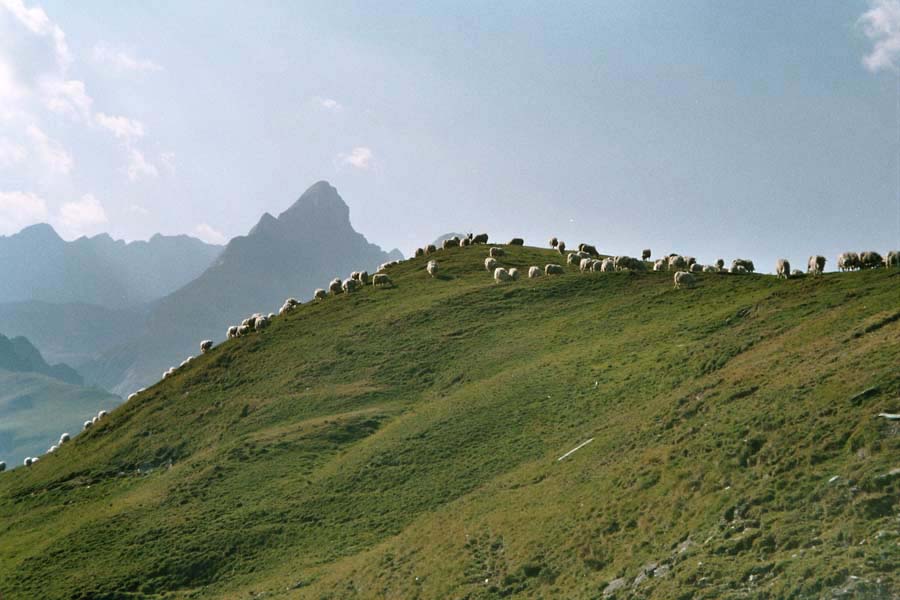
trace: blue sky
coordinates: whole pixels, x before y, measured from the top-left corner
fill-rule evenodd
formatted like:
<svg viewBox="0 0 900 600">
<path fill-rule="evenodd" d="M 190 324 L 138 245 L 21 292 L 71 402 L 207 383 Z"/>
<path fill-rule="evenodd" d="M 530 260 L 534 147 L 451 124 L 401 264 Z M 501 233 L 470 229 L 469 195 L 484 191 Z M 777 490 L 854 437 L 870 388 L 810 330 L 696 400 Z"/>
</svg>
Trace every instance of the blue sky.
<svg viewBox="0 0 900 600">
<path fill-rule="evenodd" d="M 900 0 L 832 2 L 684 2 L 650 1 L 564 2 L 84 2 L 0 0 L 0 234 L 8 234 L 33 221 L 51 221 L 66 238 L 108 230 L 113 236 L 139 240 L 155 233 L 191 233 L 217 242 L 246 232 L 265 210 L 277 215 L 319 178 L 333 182 L 350 206 L 352 223 L 373 242 L 406 252 L 446 231 L 486 230 L 499 239 L 519 235 L 536 244 L 555 234 L 571 243 L 587 241 L 615 254 L 684 252 L 706 262 L 746 255 L 768 271 L 779 255 L 801 264 L 810 253 L 834 254 L 847 249 L 899 247 L 897 60 L 900 55 Z"/>
</svg>

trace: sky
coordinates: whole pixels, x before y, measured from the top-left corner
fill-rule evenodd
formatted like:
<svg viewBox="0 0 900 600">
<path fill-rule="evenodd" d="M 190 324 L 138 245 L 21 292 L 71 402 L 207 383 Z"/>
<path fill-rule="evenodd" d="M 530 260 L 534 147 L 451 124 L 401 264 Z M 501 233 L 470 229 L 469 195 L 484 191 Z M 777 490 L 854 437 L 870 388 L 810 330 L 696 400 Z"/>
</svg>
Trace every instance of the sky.
<svg viewBox="0 0 900 600">
<path fill-rule="evenodd" d="M 689 254 L 704 262 L 746 256 L 768 272 L 782 255 L 801 268 L 810 254 L 825 254 L 832 268 L 838 251 L 900 248 L 900 0 L 753 2 L 618 0 L 550 3 L 541 1 L 308 2 L 185 2 L 0 0 L 0 235 L 8 235 L 33 222 L 51 222 L 65 239 L 105 232 L 129 240 L 184 232 L 218 244 L 247 232 L 265 211 L 277 215 L 318 179 L 332 182 L 350 207 L 352 224 L 372 242 L 407 253 L 447 231 L 488 231 L 497 240 L 518 236 L 539 245 L 555 234 L 572 246 L 584 240 L 611 254 Z"/>
</svg>

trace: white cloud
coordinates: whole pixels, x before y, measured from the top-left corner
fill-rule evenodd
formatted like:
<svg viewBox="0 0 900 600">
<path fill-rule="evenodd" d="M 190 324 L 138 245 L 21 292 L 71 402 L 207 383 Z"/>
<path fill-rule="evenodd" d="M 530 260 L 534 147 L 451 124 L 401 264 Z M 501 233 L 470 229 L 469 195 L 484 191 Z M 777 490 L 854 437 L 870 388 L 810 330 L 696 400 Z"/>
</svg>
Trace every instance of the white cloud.
<svg viewBox="0 0 900 600">
<path fill-rule="evenodd" d="M 40 85 L 44 100 L 45 106 L 52 112 L 65 115 L 71 118 L 89 121 L 93 99 L 86 93 L 84 81 L 72 80 L 45 79 Z"/>
<path fill-rule="evenodd" d="M 15 143 L 8 138 L 0 138 L 0 168 L 6 168 L 17 164 L 23 161 L 27 157 L 27 152 L 24 146 Z"/>
<path fill-rule="evenodd" d="M 194 228 L 192 232 L 194 236 L 207 243 L 220 245 L 225 244 L 228 240 L 224 234 L 206 223 L 201 223 Z"/>
<path fill-rule="evenodd" d="M 157 167 L 151 163 L 147 162 L 142 152 L 132 147 L 129 151 L 129 163 L 126 170 L 129 180 L 133 182 L 144 176 L 148 176 L 157 177 L 159 173 Z"/>
<path fill-rule="evenodd" d="M 58 219 L 58 223 L 65 232 L 74 235 L 83 234 L 99 226 L 107 223 L 108 219 L 104 208 L 98 199 L 91 194 L 84 194 L 79 201 L 66 202 L 60 207 Z"/>
<path fill-rule="evenodd" d="M 36 194 L 17 191 L 0 192 L 0 234 L 8 235 L 17 232 L 26 226 L 46 220 L 48 212 L 46 202 Z"/>
<path fill-rule="evenodd" d="M 148 216 L 151 212 L 146 208 L 136 204 L 131 204 L 128 209 L 131 213 L 141 216 Z"/>
<path fill-rule="evenodd" d="M 113 133 L 115 137 L 128 140 L 140 138 L 144 136 L 144 129 L 143 125 L 140 121 L 127 118 L 123 116 L 112 116 L 99 112 L 95 115 L 94 119 L 97 124 Z"/>
<path fill-rule="evenodd" d="M 62 174 L 67 174 L 72 170 L 74 161 L 72 157 L 59 142 L 50 138 L 40 129 L 35 125 L 30 125 L 27 129 L 27 134 L 37 155 L 51 171 Z"/>
<path fill-rule="evenodd" d="M 49 37 L 53 40 L 57 62 L 60 68 L 65 70 L 72 61 L 72 55 L 69 49 L 65 38 L 65 34 L 60 27 L 51 21 L 44 10 L 40 7 L 27 8 L 21 0 L 0 0 L 0 8 L 6 9 L 15 18 L 29 31 L 33 34 L 45 37 Z"/>
<path fill-rule="evenodd" d="M 319 97 L 318 96 L 314 98 L 317 105 L 322 108 L 326 110 L 334 112 L 338 112 L 342 110 L 342 105 L 337 101 L 333 99 L 329 98 Z"/>
<path fill-rule="evenodd" d="M 338 159 L 341 164 L 346 164 L 358 169 L 367 170 L 374 166 L 374 156 L 371 148 L 359 146 L 361 147 L 354 147 L 349 154 L 339 154 Z"/>
<path fill-rule="evenodd" d="M 867 69 L 873 72 L 898 68 L 896 63 L 900 55 L 900 0 L 871 0 L 870 9 L 860 17 L 859 22 L 865 34 L 874 44 L 871 53 L 864 57 L 863 63 Z"/>
<path fill-rule="evenodd" d="M 110 65 L 118 71 L 143 72 L 155 72 L 164 70 L 162 66 L 150 60 L 137 58 L 123 50 L 113 49 L 103 42 L 99 42 L 94 46 L 93 53 L 93 58 L 96 62 Z"/>
</svg>

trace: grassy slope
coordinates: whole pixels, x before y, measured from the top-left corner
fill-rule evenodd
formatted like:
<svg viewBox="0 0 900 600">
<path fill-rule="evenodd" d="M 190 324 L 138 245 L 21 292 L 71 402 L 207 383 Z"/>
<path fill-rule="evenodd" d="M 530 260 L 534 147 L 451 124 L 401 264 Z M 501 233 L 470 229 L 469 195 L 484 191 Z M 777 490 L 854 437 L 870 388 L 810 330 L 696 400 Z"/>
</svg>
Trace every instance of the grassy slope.
<svg viewBox="0 0 900 600">
<path fill-rule="evenodd" d="M 121 399 L 100 389 L 70 384 L 38 373 L 28 372 L 12 372 L 0 370 L 0 459 L 6 462 L 9 467 L 19 465 L 26 456 L 41 456 L 51 445 L 56 443 L 62 432 L 76 433 L 81 430 L 83 422 L 97 414 L 100 409 L 109 410 L 121 403 Z"/>
<path fill-rule="evenodd" d="M 492 598 L 511 595 L 539 598 L 597 598 L 616 577 L 628 580 L 617 596 L 672 598 L 817 597 L 848 584 L 862 597 L 889 597 L 898 590 L 898 475 L 884 475 L 899 465 L 900 430 L 874 414 L 900 410 L 900 276 L 885 270 L 782 281 L 766 276 L 700 275 L 697 289 L 674 291 L 669 274 L 576 274 L 495 285 L 483 268 L 484 246 L 441 252 L 441 278 L 429 279 L 419 258 L 391 268 L 396 289 L 372 290 L 303 307 L 262 333 L 222 345 L 113 413 L 107 421 L 34 467 L 0 475 L 0 590 L 5 598 L 223 597 L 374 598 Z M 545 250 L 510 248 L 503 264 L 522 267 L 560 259 Z M 633 581 L 650 562 L 666 566 L 632 588 Z M 562 462 L 555 459 L 588 438 L 595 440 Z"/>
</svg>

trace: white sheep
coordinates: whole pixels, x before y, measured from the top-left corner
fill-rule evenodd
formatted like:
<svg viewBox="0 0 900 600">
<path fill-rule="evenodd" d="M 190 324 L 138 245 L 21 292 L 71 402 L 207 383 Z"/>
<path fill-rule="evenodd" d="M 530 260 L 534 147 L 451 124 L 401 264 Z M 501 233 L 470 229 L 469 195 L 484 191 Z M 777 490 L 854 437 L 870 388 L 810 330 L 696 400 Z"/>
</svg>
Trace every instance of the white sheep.
<svg viewBox="0 0 900 600">
<path fill-rule="evenodd" d="M 499 257 L 504 256 L 505 252 L 502 248 L 496 247 L 492 247 L 489 251 L 489 256 L 495 258 Z"/>
<path fill-rule="evenodd" d="M 332 295 L 336 295 L 341 293 L 342 289 L 342 282 L 340 278 L 335 278 L 329 283 L 328 290 Z"/>
<path fill-rule="evenodd" d="M 102 419 L 108 415 L 108 412 L 105 410 L 100 410 L 98 413 L 97 417 L 100 419 Z"/>
<path fill-rule="evenodd" d="M 557 247 L 559 242 L 557 238 L 558 237 L 551 237 L 548 243 L 552 249 Z"/>
<path fill-rule="evenodd" d="M 317 288 L 314 292 L 313 296 L 315 300 L 323 300 L 326 298 L 327 294 L 326 290 L 322 288 Z"/>
<path fill-rule="evenodd" d="M 232 339 L 236 337 L 237 337 L 239 327 L 235 325 L 231 325 L 227 330 L 226 338 L 228 339 Z"/>
<path fill-rule="evenodd" d="M 509 274 L 510 278 L 514 281 L 518 281 L 520 277 L 519 269 L 515 268 L 511 268 L 510 270 L 509 268 Z"/>
<path fill-rule="evenodd" d="M 674 285 L 675 289 L 679 289 L 683 286 L 688 287 L 694 287 L 696 279 L 693 274 L 683 271 L 677 271 L 674 276 Z"/>
<path fill-rule="evenodd" d="M 860 252 L 860 262 L 861 268 L 869 269 L 883 266 L 884 260 L 880 253 L 873 251 Z"/>
<path fill-rule="evenodd" d="M 602 269 L 603 261 L 598 259 L 593 259 L 591 262 L 591 270 L 595 272 L 602 272 Z"/>
<path fill-rule="evenodd" d="M 241 325 L 238 329 L 238 336 L 244 336 L 250 333 L 251 329 L 248 325 Z"/>
<path fill-rule="evenodd" d="M 0 472 L 1 472 L 5 471 L 6 467 L 6 463 L 4 461 L 0 461 Z"/>
<path fill-rule="evenodd" d="M 787 259 L 779 258 L 776 262 L 776 277 L 781 278 L 787 279 L 789 277 L 791 269 L 790 263 Z"/>
<path fill-rule="evenodd" d="M 24 466 L 29 467 L 32 465 L 35 459 L 31 457 L 26 457 L 23 462 Z"/>
<path fill-rule="evenodd" d="M 658 259 L 654 262 L 653 271 L 664 271 L 668 269 L 668 259 Z"/>
<path fill-rule="evenodd" d="M 531 278 L 536 278 L 541 276 L 542 274 L 542 270 L 537 266 L 530 266 L 528 272 L 528 277 Z"/>
<path fill-rule="evenodd" d="M 497 267 L 494 271 L 493 275 L 495 282 L 499 283 L 502 282 L 511 280 L 510 274 L 505 268 L 501 267 Z"/>
<path fill-rule="evenodd" d="M 432 260 L 427 263 L 426 268 L 427 273 L 432 277 L 436 277 L 438 270 L 438 265 L 436 261 Z"/>
<path fill-rule="evenodd" d="M 590 271 L 592 267 L 593 260 L 589 258 L 582 258 L 579 262 L 579 270 L 582 272 Z"/>
<path fill-rule="evenodd" d="M 812 274 L 817 275 L 821 274 L 824 270 L 825 265 L 826 261 L 825 257 L 820 255 L 809 256 L 807 272 Z"/>
<path fill-rule="evenodd" d="M 791 273 L 791 276 L 796 277 L 802 277 L 806 274 L 801 270 L 797 269 L 793 269 Z"/>
<path fill-rule="evenodd" d="M 425 249 L 425 253 L 426 255 L 431 254 L 436 252 L 437 250 L 436 246 L 433 244 L 428 244 Z"/>
<path fill-rule="evenodd" d="M 472 238 L 468 237 L 463 237 L 459 242 L 459 246 L 462 247 L 466 247 L 472 244 Z"/>
<path fill-rule="evenodd" d="M 270 323 L 268 318 L 265 316 L 260 316 L 255 319 L 254 328 L 257 332 L 268 327 Z"/>
<path fill-rule="evenodd" d="M 393 285 L 392 281 L 388 275 L 383 273 L 379 273 L 372 276 L 372 285 L 375 286 Z"/>
<path fill-rule="evenodd" d="M 600 267 L 601 272 L 611 272 L 615 271 L 615 262 L 613 258 L 609 257 L 603 259 L 601 263 L 601 269 Z"/>
<path fill-rule="evenodd" d="M 85 430 L 89 429 L 93 424 L 91 420 L 88 420 L 84 422 L 83 427 Z"/>
<path fill-rule="evenodd" d="M 442 244 L 442 249 L 448 249 L 454 247 L 459 247 L 459 237 L 455 236 L 454 237 L 444 240 Z"/>
<path fill-rule="evenodd" d="M 576 266 L 580 263 L 581 257 L 578 253 L 569 253 L 566 257 L 566 261 L 568 265 Z"/>
<path fill-rule="evenodd" d="M 475 235 L 472 240 L 473 244 L 487 244 L 489 237 L 487 233 L 480 233 L 482 234 Z"/>
<path fill-rule="evenodd" d="M 714 265 L 706 265 L 702 267 L 702 272 L 707 273 L 714 273 L 719 272 L 719 268 Z"/>
<path fill-rule="evenodd" d="M 210 350 L 213 346 L 213 341 L 211 340 L 203 340 L 200 344 L 200 349 L 202 354 L 204 354 Z"/>
<path fill-rule="evenodd" d="M 885 257 L 885 267 L 889 268 L 894 267 L 900 266 L 900 251 L 888 251 Z"/>
<path fill-rule="evenodd" d="M 186 366 L 193 360 L 193 356 L 189 356 L 180 364 L 179 368 L 182 368 Z"/>
<path fill-rule="evenodd" d="M 703 271 L 703 266 L 696 262 L 692 264 L 691 263 L 689 271 L 692 273 L 699 273 Z"/>
<path fill-rule="evenodd" d="M 564 241 L 558 241 L 556 248 L 561 255 L 565 254 L 566 246 L 566 245 Z"/>
<path fill-rule="evenodd" d="M 677 255 L 670 255 L 668 258 L 668 270 L 684 269 L 688 268 L 687 260 L 683 256 Z"/>
<path fill-rule="evenodd" d="M 564 267 L 558 264 L 546 264 L 544 270 L 545 275 L 564 274 L 565 272 Z"/>
<path fill-rule="evenodd" d="M 484 260 L 485 269 L 491 273 L 499 265 L 496 259 L 492 257 L 489 257 Z"/>
<path fill-rule="evenodd" d="M 420 257 L 424 256 L 425 252 L 424 248 L 420 247 L 415 250 L 414 257 Z"/>
<path fill-rule="evenodd" d="M 49 447 L 47 451 L 48 453 L 52 453 L 57 451 L 59 447 L 58 445 L 54 444 Z"/>
<path fill-rule="evenodd" d="M 752 260 L 746 259 L 737 258 L 732 261 L 732 265 L 731 270 L 732 273 L 752 273 L 756 270 Z M 737 267 L 742 267 L 743 270 L 736 270 Z"/>
<path fill-rule="evenodd" d="M 596 247 L 593 245 L 582 243 L 578 247 L 579 251 L 584 252 L 591 256 L 598 256 L 599 254 Z"/>
<path fill-rule="evenodd" d="M 355 292 L 358 288 L 359 284 L 358 280 L 351 278 L 347 278 L 342 284 L 342 288 L 343 292 L 349 294 Z"/>
<path fill-rule="evenodd" d="M 91 422 L 94 424 L 98 423 L 100 419 L 99 418 L 98 416 L 94 416 L 93 418 L 92 416 Z"/>
<path fill-rule="evenodd" d="M 66 432 L 61 434 L 59 440 L 59 445 L 69 442 L 71 438 L 70 434 Z"/>
<path fill-rule="evenodd" d="M 844 252 L 838 256 L 837 263 L 838 269 L 842 271 L 846 271 L 858 269 L 860 268 L 860 257 L 858 253 L 854 252 Z"/>
</svg>

